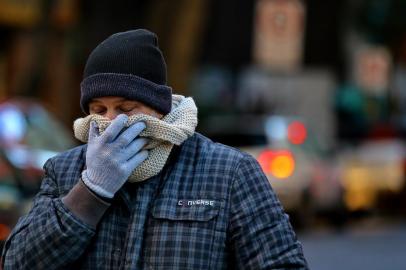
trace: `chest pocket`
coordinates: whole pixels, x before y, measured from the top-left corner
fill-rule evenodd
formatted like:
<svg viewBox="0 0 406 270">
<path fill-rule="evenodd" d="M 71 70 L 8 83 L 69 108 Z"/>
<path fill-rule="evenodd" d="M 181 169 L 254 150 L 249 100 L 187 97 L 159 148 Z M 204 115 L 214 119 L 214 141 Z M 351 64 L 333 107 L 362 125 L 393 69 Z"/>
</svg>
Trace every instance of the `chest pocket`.
<svg viewBox="0 0 406 270">
<path fill-rule="evenodd" d="M 209 199 L 193 199 L 189 198 L 185 199 L 165 198 L 159 198 L 155 203 L 152 212 L 152 216 L 157 219 L 166 219 L 174 221 L 191 221 L 202 222 L 209 221 L 213 219 L 218 215 L 221 201 Z"/>
<path fill-rule="evenodd" d="M 206 198 L 199 199 L 191 198 L 182 199 L 172 198 L 159 198 L 154 203 L 147 227 L 145 256 L 144 259 L 149 269 L 210 269 L 210 264 L 212 257 L 212 252 L 213 242 L 218 232 L 217 229 L 219 214 L 222 207 L 222 201 Z"/>
</svg>

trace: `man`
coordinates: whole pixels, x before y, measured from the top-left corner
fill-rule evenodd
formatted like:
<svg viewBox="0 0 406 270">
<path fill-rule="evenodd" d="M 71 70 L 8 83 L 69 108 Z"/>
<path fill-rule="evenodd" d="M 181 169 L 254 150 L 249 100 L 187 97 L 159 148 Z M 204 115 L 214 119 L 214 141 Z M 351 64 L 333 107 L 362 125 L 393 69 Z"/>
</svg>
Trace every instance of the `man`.
<svg viewBox="0 0 406 270">
<path fill-rule="evenodd" d="M 51 158 L 44 166 L 45 176 L 31 211 L 19 221 L 5 245 L 3 252 L 4 269 L 294 269 L 307 269 L 302 249 L 280 204 L 256 161 L 248 155 L 226 146 L 214 142 L 194 131 L 197 124 L 197 110 L 192 99 L 172 94 L 171 88 L 166 85 L 166 65 L 154 34 L 146 30 L 135 30 L 112 35 L 96 47 L 87 61 L 81 86 L 81 108 L 89 115 L 74 122 L 75 137 L 88 143 Z"/>
</svg>

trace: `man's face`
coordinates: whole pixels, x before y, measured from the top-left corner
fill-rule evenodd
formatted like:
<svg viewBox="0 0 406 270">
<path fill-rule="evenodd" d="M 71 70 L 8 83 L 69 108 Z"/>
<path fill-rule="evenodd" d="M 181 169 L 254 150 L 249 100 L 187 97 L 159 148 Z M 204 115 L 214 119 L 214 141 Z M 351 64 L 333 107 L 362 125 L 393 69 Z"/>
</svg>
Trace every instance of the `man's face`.
<svg viewBox="0 0 406 270">
<path fill-rule="evenodd" d="M 89 110 L 90 114 L 97 114 L 108 118 L 112 120 L 120 114 L 125 114 L 129 116 L 136 114 L 144 114 L 152 116 L 161 119 L 163 115 L 150 107 L 138 101 L 130 100 L 120 97 L 111 97 L 109 96 L 107 97 L 94 98 L 89 104 Z"/>
</svg>

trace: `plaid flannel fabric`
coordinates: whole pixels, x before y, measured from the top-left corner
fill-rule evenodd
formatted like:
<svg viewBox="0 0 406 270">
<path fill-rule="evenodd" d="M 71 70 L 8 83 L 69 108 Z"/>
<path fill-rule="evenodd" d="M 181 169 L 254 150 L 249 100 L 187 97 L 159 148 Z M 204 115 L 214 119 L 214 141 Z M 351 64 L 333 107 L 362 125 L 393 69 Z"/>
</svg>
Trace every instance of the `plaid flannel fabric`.
<svg viewBox="0 0 406 270">
<path fill-rule="evenodd" d="M 70 190 L 80 177 L 84 164 L 85 147 L 81 146 L 64 153 L 48 161 L 45 166 L 46 175 L 30 212 L 20 219 L 6 243 L 3 251 L 4 269 L 206 269 L 308 269 L 301 247 L 278 200 L 256 161 L 248 155 L 226 146 L 214 143 L 197 133 L 182 145 L 176 156 L 159 175 L 138 184 L 127 184 L 121 189 L 96 229 L 92 229 L 76 217 L 65 207 L 60 198 Z"/>
</svg>

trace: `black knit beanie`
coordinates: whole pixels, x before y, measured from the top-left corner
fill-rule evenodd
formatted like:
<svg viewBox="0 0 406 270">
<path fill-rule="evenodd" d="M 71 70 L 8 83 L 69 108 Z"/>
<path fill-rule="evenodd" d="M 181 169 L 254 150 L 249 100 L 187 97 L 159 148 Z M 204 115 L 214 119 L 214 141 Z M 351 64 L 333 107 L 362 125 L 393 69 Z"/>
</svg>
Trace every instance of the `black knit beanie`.
<svg viewBox="0 0 406 270">
<path fill-rule="evenodd" d="M 172 97 L 172 89 L 166 85 L 166 64 L 158 45 L 157 35 L 145 29 L 139 29 L 113 34 L 97 46 L 91 53 L 87 61 L 84 71 L 83 80 L 81 84 L 81 108 L 85 113 L 89 113 L 88 103 L 94 98 L 108 96 L 116 96 L 123 97 L 130 100 L 135 100 L 147 105 L 161 113 L 166 114 L 171 111 Z"/>
</svg>

